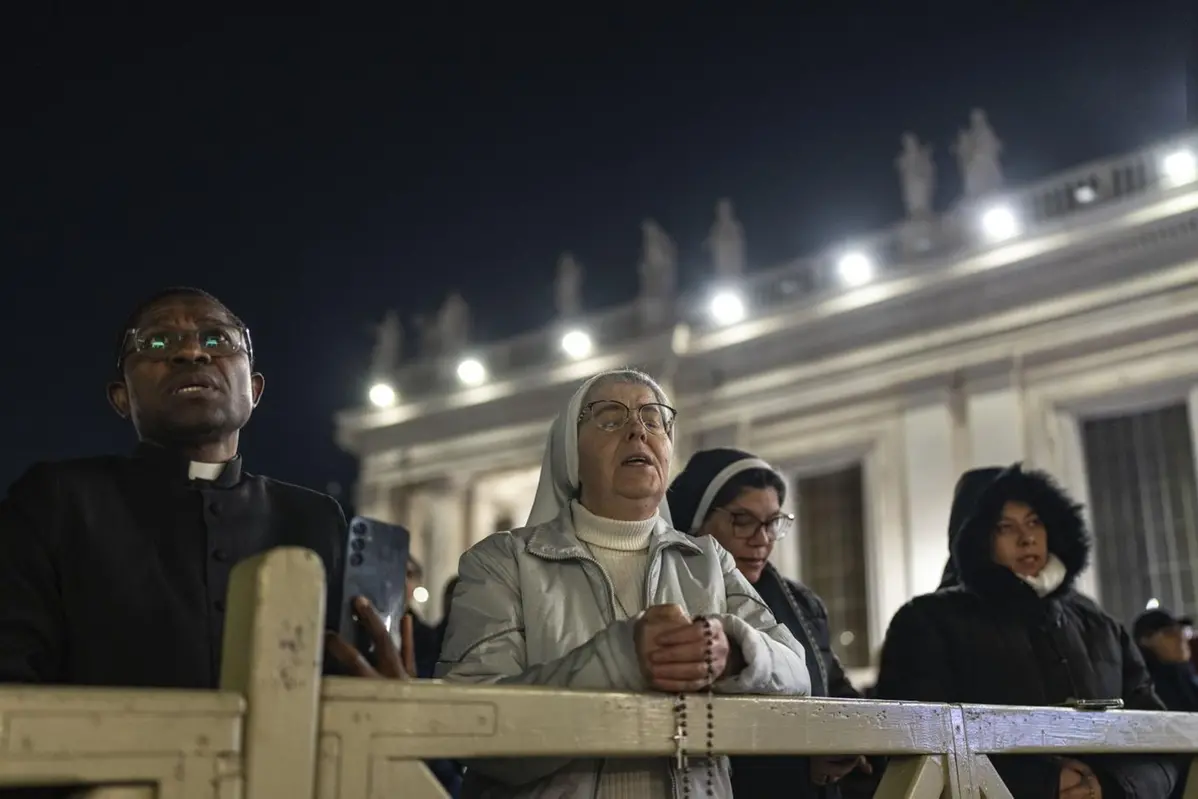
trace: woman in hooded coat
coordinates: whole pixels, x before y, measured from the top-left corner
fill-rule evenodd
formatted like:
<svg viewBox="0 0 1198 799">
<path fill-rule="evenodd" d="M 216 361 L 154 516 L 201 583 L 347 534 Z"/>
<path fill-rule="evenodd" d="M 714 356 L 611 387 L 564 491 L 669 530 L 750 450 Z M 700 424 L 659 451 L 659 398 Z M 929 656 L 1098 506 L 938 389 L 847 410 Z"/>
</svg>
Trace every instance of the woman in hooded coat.
<svg viewBox="0 0 1198 799">
<path fill-rule="evenodd" d="M 952 515 L 963 520 L 952 541 L 958 583 L 909 601 L 891 620 L 882 653 L 876 693 L 880 699 L 999 705 L 1059 706 L 1074 700 L 1122 699 L 1127 709 L 1162 710 L 1141 656 L 1123 627 L 1072 586 L 1086 565 L 1091 546 L 1080 509 L 1045 472 L 1023 470 L 1018 463 L 994 476 L 979 492 L 960 492 Z M 1168 799 L 1178 777 L 1177 761 L 1173 757 L 1146 755 L 1082 755 L 1064 758 L 1020 755 L 990 758 L 1012 795 L 1021 799 Z"/>
<path fill-rule="evenodd" d="M 623 370 L 596 375 L 579 388 L 552 426 L 532 512 L 526 527 L 489 536 L 463 555 L 437 675 L 449 681 L 599 690 L 737 693 L 807 695 L 810 685 L 801 645 L 774 617 L 742 576 L 728 553 L 710 538 L 696 540 L 673 529 L 665 496 L 672 455 L 675 413 L 658 383 L 640 372 Z M 696 766 L 680 769 L 672 758 L 580 760 L 546 758 L 469 761 L 463 796 L 541 797 L 592 796 L 650 799 L 681 795 L 731 797 L 727 758 L 702 759 L 702 737 L 696 734 L 688 752 Z"/>
<path fill-rule="evenodd" d="M 766 462 L 745 451 L 724 448 L 696 452 L 673 481 L 667 494 L 676 528 L 696 536 L 711 536 L 730 552 L 740 570 L 776 616 L 802 644 L 810 672 L 812 696 L 860 698 L 830 645 L 827 611 L 821 599 L 807 586 L 782 576 L 769 561 L 775 543 L 786 535 L 794 518 L 781 510 L 787 494 L 783 477 Z M 869 774 L 871 766 L 863 756 L 802 757 L 802 756 L 733 758 L 732 790 L 737 797 L 769 796 L 783 791 L 787 796 L 833 799 L 841 796 L 839 781 L 857 768 Z"/>
</svg>

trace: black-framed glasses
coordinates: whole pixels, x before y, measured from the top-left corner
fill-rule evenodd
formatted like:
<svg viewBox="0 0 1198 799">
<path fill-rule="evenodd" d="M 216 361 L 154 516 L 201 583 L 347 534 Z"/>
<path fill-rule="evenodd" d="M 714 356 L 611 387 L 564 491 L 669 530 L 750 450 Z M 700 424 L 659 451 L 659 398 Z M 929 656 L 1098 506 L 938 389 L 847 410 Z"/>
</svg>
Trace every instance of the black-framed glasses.
<svg viewBox="0 0 1198 799">
<path fill-rule="evenodd" d="M 175 356 L 194 338 L 199 348 L 213 357 L 228 357 L 244 352 L 252 364 L 253 358 L 252 343 L 248 327 L 219 323 L 205 323 L 194 329 L 182 329 L 158 326 L 150 326 L 128 330 L 117 362 L 118 371 L 122 368 L 125 357 L 134 354 L 154 360 L 167 360 Z"/>
<path fill-rule="evenodd" d="M 716 509 L 729 516 L 734 537 L 742 539 L 749 539 L 754 537 L 759 530 L 763 530 L 769 539 L 776 541 L 785 537 L 793 524 L 795 516 L 789 513 L 780 513 L 763 520 L 746 510 L 738 508 L 733 509 L 720 507 Z"/>
<path fill-rule="evenodd" d="M 662 403 L 651 403 L 639 406 L 634 409 L 617 400 L 599 400 L 588 403 L 581 409 L 578 419 L 579 424 L 589 418 L 597 427 L 606 432 L 615 432 L 623 428 L 635 415 L 648 433 L 657 436 L 668 436 L 672 432 L 678 411 Z"/>
</svg>

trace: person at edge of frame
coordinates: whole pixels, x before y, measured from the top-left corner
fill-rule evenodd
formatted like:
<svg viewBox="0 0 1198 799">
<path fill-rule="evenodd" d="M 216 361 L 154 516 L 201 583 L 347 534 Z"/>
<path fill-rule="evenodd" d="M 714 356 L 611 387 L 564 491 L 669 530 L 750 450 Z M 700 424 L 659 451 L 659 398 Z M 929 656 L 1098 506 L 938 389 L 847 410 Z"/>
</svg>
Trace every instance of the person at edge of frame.
<svg viewBox="0 0 1198 799">
<path fill-rule="evenodd" d="M 279 546 L 308 548 L 322 559 L 328 578 L 330 627 L 339 615 L 346 522 L 338 502 L 326 495 L 247 471 L 240 452 L 241 434 L 262 397 L 266 381 L 257 369 L 249 329 L 222 301 L 198 288 L 174 287 L 160 291 L 137 305 L 119 327 L 114 355 L 115 371 L 105 391 L 114 413 L 131 423 L 139 442 L 132 453 L 35 463 L 12 485 L 0 505 L 0 684 L 36 684 L 146 688 L 215 689 L 219 685 L 228 580 L 237 562 Z M 10 788 L 3 796 L 48 795 Z"/>
<path fill-rule="evenodd" d="M 1075 590 L 1074 583 L 1087 564 L 1091 549 L 1090 536 L 1078 506 L 1049 474 L 1017 465 L 967 474 L 958 484 L 949 531 L 955 580 L 935 592 L 918 596 L 900 608 L 891 621 L 883 645 L 876 691 L 878 699 L 990 705 L 1059 706 L 1086 701 L 1121 700 L 1128 710 L 1164 710 L 1140 653 L 1125 629 L 1091 599 Z M 995 755 L 990 761 L 1012 795 L 1028 799 L 1167 799 L 1179 781 L 1179 757 L 1166 754 L 1102 754 L 1075 754 L 1061 758 L 1031 755 Z"/>
</svg>

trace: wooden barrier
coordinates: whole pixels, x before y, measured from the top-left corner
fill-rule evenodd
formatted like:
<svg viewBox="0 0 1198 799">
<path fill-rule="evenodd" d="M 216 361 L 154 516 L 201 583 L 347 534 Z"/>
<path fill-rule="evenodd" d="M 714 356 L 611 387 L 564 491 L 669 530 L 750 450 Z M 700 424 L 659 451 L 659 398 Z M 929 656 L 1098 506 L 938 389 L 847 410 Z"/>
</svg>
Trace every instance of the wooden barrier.
<svg viewBox="0 0 1198 799">
<path fill-rule="evenodd" d="M 673 698 L 659 695 L 569 691 L 532 687 L 463 686 L 431 681 L 391 682 L 320 677 L 325 582 L 318 558 L 304 550 L 280 549 L 237 566 L 233 577 L 221 692 L 26 688 L 0 688 L 0 785 L 89 785 L 88 799 L 432 799 L 446 795 L 421 761 L 429 758 L 573 756 L 674 756 L 676 749 Z M 820 699 L 716 697 L 714 751 L 724 754 L 886 754 L 895 756 L 876 795 L 879 799 L 951 797 L 1009 798 L 987 755 L 1156 752 L 1198 753 L 1198 714 L 1103 712 Z M 1198 799 L 1198 786 L 1191 786 L 1186 799 Z"/>
</svg>

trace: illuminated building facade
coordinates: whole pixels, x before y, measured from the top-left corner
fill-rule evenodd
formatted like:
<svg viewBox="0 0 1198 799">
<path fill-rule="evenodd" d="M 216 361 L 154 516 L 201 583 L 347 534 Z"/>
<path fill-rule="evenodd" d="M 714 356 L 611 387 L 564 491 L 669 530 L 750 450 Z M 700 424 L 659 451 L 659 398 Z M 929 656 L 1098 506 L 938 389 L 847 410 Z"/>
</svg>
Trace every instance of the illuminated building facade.
<svg viewBox="0 0 1198 799">
<path fill-rule="evenodd" d="M 926 149 L 910 136 L 897 162 L 909 217 L 894 227 L 769 270 L 744 272 L 744 239 L 729 203 L 721 202 L 710 242 L 716 280 L 699 295 L 674 292 L 674 245 L 656 223 L 645 223 L 640 296 L 628 305 L 592 314 L 579 313 L 580 268 L 567 255 L 558 269 L 559 322 L 507 341 L 473 345 L 466 340 L 465 304 L 452 297 L 427 336 L 426 354 L 395 369 L 397 344 L 382 345 L 375 404 L 340 413 L 337 441 L 360 460 L 358 511 L 409 526 L 433 590 L 429 616 L 438 617 L 439 590 L 464 549 L 493 531 L 522 523 L 531 503 L 550 416 L 584 377 L 602 369 L 635 364 L 661 379 L 679 410 L 676 468 L 696 449 L 731 445 L 758 453 L 788 474 L 797 526 L 773 555 L 781 570 L 808 583 L 826 599 L 841 656 L 852 669 L 870 669 L 891 615 L 910 596 L 936 588 L 947 553 L 947 521 L 954 480 L 968 467 L 1022 462 L 1053 472 L 1087 507 L 1096 541 L 1094 563 L 1080 585 L 1124 621 L 1152 598 L 1173 609 L 1198 612 L 1198 165 L 1198 134 L 1185 135 L 1012 190 L 1002 187 L 997 141 L 982 114 L 958 143 L 966 196 L 945 213 L 931 211 L 932 176 Z"/>
</svg>

